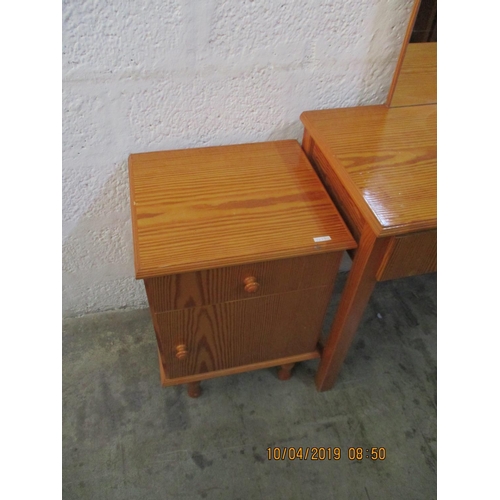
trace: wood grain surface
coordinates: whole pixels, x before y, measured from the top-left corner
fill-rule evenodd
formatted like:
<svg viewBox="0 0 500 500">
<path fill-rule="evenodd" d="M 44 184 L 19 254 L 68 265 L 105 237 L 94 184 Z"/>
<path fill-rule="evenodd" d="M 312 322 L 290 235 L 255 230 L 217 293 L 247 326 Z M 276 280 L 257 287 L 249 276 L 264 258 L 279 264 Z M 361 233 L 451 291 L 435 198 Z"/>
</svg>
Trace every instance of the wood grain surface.
<svg viewBox="0 0 500 500">
<path fill-rule="evenodd" d="M 376 273 L 379 268 L 390 242 L 390 238 L 377 238 L 369 226 L 365 226 L 360 239 L 358 248 L 342 294 L 333 322 L 330 333 L 324 346 L 319 366 L 315 378 L 316 386 L 319 391 L 324 391 L 332 388 L 340 371 L 376 282 Z"/>
<path fill-rule="evenodd" d="M 388 108 L 384 106 L 370 106 L 305 112 L 300 116 L 305 128 L 326 159 L 327 168 L 332 168 L 351 199 L 376 236 L 398 235 L 437 227 L 436 196 L 436 166 L 437 160 L 436 131 L 437 105 L 424 105 L 398 108 Z"/>
<path fill-rule="evenodd" d="M 318 287 L 269 296 L 159 313 L 156 317 L 165 363 L 164 367 L 167 378 L 176 378 L 216 371 L 309 353 L 315 351 L 323 319 L 331 294 L 331 287 Z M 177 356 L 179 345 L 186 346 L 187 355 L 179 360 Z"/>
<path fill-rule="evenodd" d="M 274 142 L 136 154 L 129 156 L 129 170 L 136 277 L 143 278 L 232 265 L 354 248 L 356 244 L 296 140 Z M 313 238 L 329 236 L 330 240 L 315 242 Z"/>
<path fill-rule="evenodd" d="M 236 366 L 232 368 L 183 377 L 171 379 L 167 377 L 159 352 L 159 358 L 160 380 L 163 387 L 174 386 L 173 385 L 195 383 L 217 377 L 233 375 L 250 371 L 285 365 L 320 358 L 320 351 L 316 348 L 314 351 L 289 357 L 254 363 L 247 365 Z"/>
<path fill-rule="evenodd" d="M 212 304 L 229 301 L 247 299 L 300 289 L 310 288 L 318 286 L 327 286 L 332 287 L 339 266 L 342 252 L 322 254 L 241 265 L 145 279 L 145 285 L 149 303 L 153 313 Z M 259 284 L 257 291 L 250 293 L 244 290 L 244 279 L 249 276 L 254 276 Z"/>
<path fill-rule="evenodd" d="M 329 162 L 319 147 L 311 137 L 308 131 L 304 130 L 303 148 L 315 170 L 347 225 L 351 233 L 358 242 L 364 223 L 364 217 L 340 179 L 335 169 L 331 168 Z"/>
<path fill-rule="evenodd" d="M 431 43 L 413 43 L 408 45 L 405 57 L 390 105 L 392 107 L 407 106 L 437 103 L 437 42 Z"/>
<path fill-rule="evenodd" d="M 382 281 L 429 273 L 437 271 L 437 230 L 431 231 L 419 232 L 399 237 L 392 238 L 379 270 L 377 272 L 377 281 Z"/>
</svg>

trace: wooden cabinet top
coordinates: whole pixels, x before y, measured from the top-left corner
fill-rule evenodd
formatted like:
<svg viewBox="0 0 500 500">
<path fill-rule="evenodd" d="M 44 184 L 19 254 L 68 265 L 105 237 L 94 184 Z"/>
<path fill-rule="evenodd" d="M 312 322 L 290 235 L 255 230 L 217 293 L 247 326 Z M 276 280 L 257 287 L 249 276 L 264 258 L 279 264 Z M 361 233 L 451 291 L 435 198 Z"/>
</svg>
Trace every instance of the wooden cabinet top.
<svg viewBox="0 0 500 500">
<path fill-rule="evenodd" d="M 356 244 L 296 140 L 274 142 L 133 154 L 129 158 L 129 171 L 136 277 L 142 278 L 231 265 L 355 248 Z"/>
<path fill-rule="evenodd" d="M 304 112 L 301 117 L 304 126 L 328 162 L 323 168 L 331 168 L 343 184 L 353 201 L 377 235 L 391 235 L 436 228 L 436 170 L 437 158 L 436 135 L 436 104 L 395 108 L 388 108 L 384 106 L 372 106 Z"/>
<path fill-rule="evenodd" d="M 403 62 L 394 93 L 391 102 L 391 107 L 415 105 L 428 104 L 437 104 L 437 42 L 431 43 L 414 43 L 408 44 Z"/>
</svg>

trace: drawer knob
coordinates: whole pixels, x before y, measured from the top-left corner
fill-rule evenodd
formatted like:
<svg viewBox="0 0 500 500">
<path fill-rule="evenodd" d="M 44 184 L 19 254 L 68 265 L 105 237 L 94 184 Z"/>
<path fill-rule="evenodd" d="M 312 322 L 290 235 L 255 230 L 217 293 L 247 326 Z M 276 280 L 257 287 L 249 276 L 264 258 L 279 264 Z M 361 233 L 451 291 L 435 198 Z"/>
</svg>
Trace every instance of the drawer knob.
<svg viewBox="0 0 500 500">
<path fill-rule="evenodd" d="M 176 357 L 181 360 L 185 358 L 188 353 L 187 348 L 188 347 L 184 344 L 183 344 L 176 346 L 176 352 L 177 350 Z"/>
<path fill-rule="evenodd" d="M 252 276 L 245 278 L 244 281 L 245 285 L 244 290 L 249 293 L 255 293 L 258 289 L 260 285 L 259 284 L 256 280 L 256 278 Z"/>
</svg>

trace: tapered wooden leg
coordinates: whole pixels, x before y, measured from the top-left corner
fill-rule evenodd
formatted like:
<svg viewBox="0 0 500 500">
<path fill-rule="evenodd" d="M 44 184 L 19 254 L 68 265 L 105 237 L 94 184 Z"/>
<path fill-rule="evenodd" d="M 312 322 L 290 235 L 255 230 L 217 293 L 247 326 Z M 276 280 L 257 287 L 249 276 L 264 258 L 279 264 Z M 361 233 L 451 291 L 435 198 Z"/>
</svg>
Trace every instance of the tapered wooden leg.
<svg viewBox="0 0 500 500">
<path fill-rule="evenodd" d="M 357 250 L 341 298 L 330 333 L 323 348 L 321 359 L 315 379 L 316 386 L 319 391 L 324 391 L 332 388 L 340 371 L 376 282 L 376 274 L 386 248 L 389 242 L 389 238 L 377 239 L 368 226 L 361 236 Z"/>
<path fill-rule="evenodd" d="M 195 398 L 199 397 L 201 395 L 201 391 L 200 382 L 192 382 L 187 384 L 187 388 L 188 394 L 190 397 Z"/>
<path fill-rule="evenodd" d="M 292 370 L 295 364 L 296 363 L 289 363 L 291 364 L 286 364 L 281 366 L 278 372 L 278 376 L 279 380 L 288 380 L 291 378 L 292 374 Z"/>
</svg>

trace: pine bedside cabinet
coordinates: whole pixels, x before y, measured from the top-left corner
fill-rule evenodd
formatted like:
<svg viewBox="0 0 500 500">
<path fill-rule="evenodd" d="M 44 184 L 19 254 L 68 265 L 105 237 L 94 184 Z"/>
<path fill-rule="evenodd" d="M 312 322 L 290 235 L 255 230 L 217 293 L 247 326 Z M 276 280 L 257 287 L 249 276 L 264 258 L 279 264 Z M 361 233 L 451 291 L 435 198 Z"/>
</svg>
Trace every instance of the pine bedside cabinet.
<svg viewBox="0 0 500 500">
<path fill-rule="evenodd" d="M 136 277 L 144 281 L 158 346 L 161 382 L 163 386 L 187 384 L 189 396 L 196 397 L 200 394 L 200 380 L 274 366 L 280 366 L 279 379 L 288 379 L 294 363 L 319 357 L 318 342 L 321 328 L 343 251 L 357 245 L 296 140 L 274 142 L 134 154 L 129 157 L 129 173 Z"/>
</svg>

